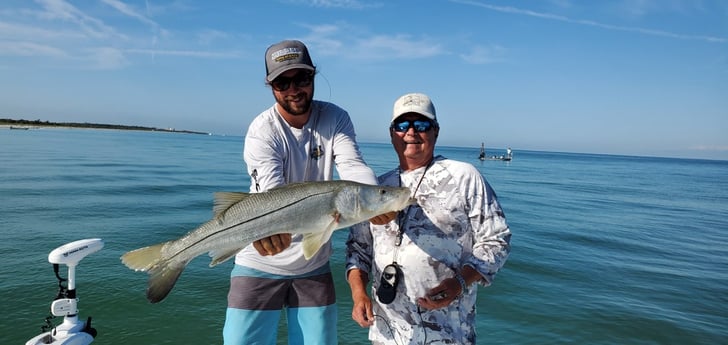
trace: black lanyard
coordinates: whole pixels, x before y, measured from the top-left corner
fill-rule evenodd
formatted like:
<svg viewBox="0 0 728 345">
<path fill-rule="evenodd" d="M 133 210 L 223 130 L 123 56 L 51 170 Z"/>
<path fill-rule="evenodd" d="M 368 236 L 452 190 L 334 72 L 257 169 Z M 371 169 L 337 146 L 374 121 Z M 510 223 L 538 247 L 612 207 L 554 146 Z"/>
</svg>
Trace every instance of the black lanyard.
<svg viewBox="0 0 728 345">
<path fill-rule="evenodd" d="M 399 227 L 397 237 L 395 242 L 395 246 L 398 247 L 400 246 L 403 238 L 405 221 L 409 217 L 409 213 L 413 205 L 409 205 L 406 209 L 398 213 L 398 220 L 397 222 Z M 424 179 L 427 172 L 434 162 L 434 156 L 427 165 L 424 170 L 412 194 L 412 198 L 415 197 L 420 185 Z M 399 186 L 402 186 L 401 172 L 402 174 L 401 167 L 399 170 Z"/>
</svg>

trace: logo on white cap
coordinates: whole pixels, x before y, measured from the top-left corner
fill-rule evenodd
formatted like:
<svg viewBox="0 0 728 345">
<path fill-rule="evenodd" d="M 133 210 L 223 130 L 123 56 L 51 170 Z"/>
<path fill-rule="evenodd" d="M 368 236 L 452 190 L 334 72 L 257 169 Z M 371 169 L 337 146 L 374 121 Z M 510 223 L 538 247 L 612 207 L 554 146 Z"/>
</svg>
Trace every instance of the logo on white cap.
<svg viewBox="0 0 728 345">
<path fill-rule="evenodd" d="M 394 104 L 392 121 L 396 120 L 400 116 L 407 113 L 418 113 L 432 120 L 437 124 L 436 113 L 434 106 L 427 95 L 420 93 L 412 93 L 401 96 Z"/>
</svg>

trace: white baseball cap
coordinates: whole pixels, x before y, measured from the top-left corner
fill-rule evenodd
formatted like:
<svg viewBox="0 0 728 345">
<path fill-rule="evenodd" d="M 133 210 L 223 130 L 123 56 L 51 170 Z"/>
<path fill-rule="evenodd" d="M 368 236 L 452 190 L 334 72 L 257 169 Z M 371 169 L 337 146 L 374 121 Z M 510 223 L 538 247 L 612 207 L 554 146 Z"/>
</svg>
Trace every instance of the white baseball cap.
<svg viewBox="0 0 728 345">
<path fill-rule="evenodd" d="M 415 113 L 423 115 L 437 124 L 436 111 L 431 99 L 427 95 L 420 93 L 410 93 L 402 96 L 395 101 L 393 109 L 393 115 L 391 121 L 392 123 L 399 117 L 407 113 Z"/>
</svg>

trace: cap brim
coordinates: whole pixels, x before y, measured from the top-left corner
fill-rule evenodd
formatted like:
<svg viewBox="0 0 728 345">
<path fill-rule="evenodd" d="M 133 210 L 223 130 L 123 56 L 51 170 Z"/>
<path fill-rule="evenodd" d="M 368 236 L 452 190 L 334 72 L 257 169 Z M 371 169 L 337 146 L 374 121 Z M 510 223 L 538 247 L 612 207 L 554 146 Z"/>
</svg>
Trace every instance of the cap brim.
<svg viewBox="0 0 728 345">
<path fill-rule="evenodd" d="M 304 64 L 290 64 L 292 65 L 287 65 L 280 68 L 270 73 L 266 78 L 267 82 L 271 82 L 274 80 L 283 73 L 290 70 L 295 69 L 304 69 L 312 71 L 315 71 L 315 68 L 311 67 L 310 65 Z"/>
<path fill-rule="evenodd" d="M 408 114 L 412 113 L 421 115 L 437 123 L 435 116 L 431 114 L 426 112 L 414 111 L 407 110 L 395 116 L 393 116 L 390 122 L 391 123 L 395 122 L 398 118 L 406 114 Z"/>
</svg>

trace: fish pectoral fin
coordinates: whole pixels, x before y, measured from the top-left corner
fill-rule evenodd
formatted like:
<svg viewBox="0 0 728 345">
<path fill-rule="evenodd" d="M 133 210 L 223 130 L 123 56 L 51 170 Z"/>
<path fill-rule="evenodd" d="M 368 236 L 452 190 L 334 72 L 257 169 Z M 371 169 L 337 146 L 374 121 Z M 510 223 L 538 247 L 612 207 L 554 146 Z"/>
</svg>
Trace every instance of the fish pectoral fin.
<svg viewBox="0 0 728 345">
<path fill-rule="evenodd" d="M 323 244 L 327 242 L 330 238 L 333 232 L 336 228 L 337 221 L 332 221 L 329 225 L 324 232 L 308 233 L 303 235 L 302 247 L 304 256 L 307 261 L 316 254 Z"/>
<path fill-rule="evenodd" d="M 214 195 L 214 200 L 213 213 L 215 218 L 220 218 L 230 207 L 251 195 L 250 193 L 236 192 L 215 192 Z"/>
<path fill-rule="evenodd" d="M 234 256 L 241 250 L 245 247 L 240 247 L 242 248 L 236 248 L 232 250 L 225 252 L 211 251 L 210 250 L 209 255 L 212 259 L 210 264 L 208 266 L 213 267 L 228 260 Z"/>
</svg>

